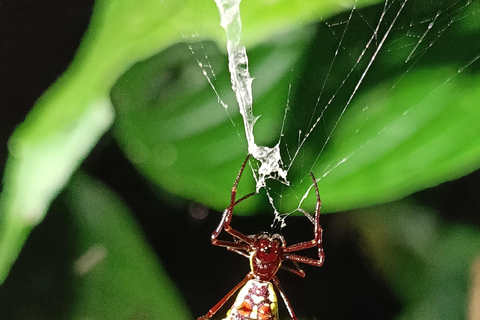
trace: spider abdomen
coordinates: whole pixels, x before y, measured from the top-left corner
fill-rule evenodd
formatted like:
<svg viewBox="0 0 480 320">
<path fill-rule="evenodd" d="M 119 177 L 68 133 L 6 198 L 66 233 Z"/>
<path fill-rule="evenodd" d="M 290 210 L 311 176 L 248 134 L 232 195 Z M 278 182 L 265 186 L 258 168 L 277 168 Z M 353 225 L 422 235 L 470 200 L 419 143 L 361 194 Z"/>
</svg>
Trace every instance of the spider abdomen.
<svg viewBox="0 0 480 320">
<path fill-rule="evenodd" d="M 278 320 L 278 305 L 277 298 L 272 283 L 268 281 L 263 281 L 251 278 L 239 292 L 233 305 L 228 312 L 226 317 L 222 320 Z"/>
</svg>

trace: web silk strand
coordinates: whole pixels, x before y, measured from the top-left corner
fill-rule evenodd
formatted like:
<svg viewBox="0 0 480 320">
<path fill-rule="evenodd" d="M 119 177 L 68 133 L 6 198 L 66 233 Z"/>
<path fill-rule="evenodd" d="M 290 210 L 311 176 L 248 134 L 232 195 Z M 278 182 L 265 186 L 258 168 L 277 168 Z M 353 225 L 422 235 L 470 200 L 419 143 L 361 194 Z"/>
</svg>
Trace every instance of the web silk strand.
<svg viewBox="0 0 480 320">
<path fill-rule="evenodd" d="M 247 52 L 245 46 L 241 45 L 241 40 L 242 28 L 239 8 L 241 0 L 215 0 L 221 17 L 221 25 L 225 30 L 227 38 L 227 49 L 232 88 L 234 90 L 241 114 L 243 118 L 245 133 L 248 145 L 248 152 L 261 163 L 256 177 L 257 183 L 256 187 L 257 191 L 261 188 L 265 186 L 265 179 L 270 178 L 278 178 L 288 185 L 287 171 L 283 169 L 283 165 L 280 153 L 280 143 L 278 143 L 272 148 L 264 146 L 257 146 L 255 142 L 253 131 L 254 125 L 258 118 L 253 115 L 252 78 L 249 73 Z"/>
</svg>

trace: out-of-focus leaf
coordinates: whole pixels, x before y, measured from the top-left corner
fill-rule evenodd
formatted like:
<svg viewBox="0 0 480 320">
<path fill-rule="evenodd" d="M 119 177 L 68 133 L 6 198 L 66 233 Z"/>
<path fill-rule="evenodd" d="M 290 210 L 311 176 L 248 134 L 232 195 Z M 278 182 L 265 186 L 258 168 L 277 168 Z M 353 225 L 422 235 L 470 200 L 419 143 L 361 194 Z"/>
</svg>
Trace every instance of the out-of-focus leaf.
<svg viewBox="0 0 480 320">
<path fill-rule="evenodd" d="M 448 224 L 442 221 L 430 210 L 405 202 L 367 209 L 355 215 L 354 224 L 360 228 L 362 236 L 365 241 L 365 253 L 371 257 L 381 274 L 391 283 L 391 287 L 404 304 L 404 308 L 397 319 L 465 319 L 466 315 L 471 264 L 480 253 L 480 230 L 462 224 Z"/>
<path fill-rule="evenodd" d="M 75 262 L 74 269 L 76 275 L 75 284 L 76 299 L 72 308 L 72 319 L 191 319 L 186 306 L 149 247 L 129 211 L 117 196 L 102 184 L 83 174 L 76 174 L 69 185 L 66 195 L 77 230 L 77 251 L 82 253 Z"/>
<path fill-rule="evenodd" d="M 73 63 L 62 77 L 41 97 L 27 117 L 10 139 L 9 152 L 0 202 L 0 283 L 2 283 L 31 229 L 42 220 L 51 201 L 62 188 L 72 173 L 100 137 L 110 126 L 113 116 L 108 97 L 110 88 L 119 76 L 132 64 L 150 56 L 181 40 L 183 35 L 188 37 L 197 34 L 223 42 L 224 36 L 219 24 L 218 12 L 213 1 L 207 0 L 198 1 L 156 0 L 129 1 L 124 0 L 97 0 L 91 22 Z M 317 20 L 320 14 L 326 16 L 345 9 L 345 2 L 329 1 L 292 2 L 288 1 L 273 2 L 265 0 L 251 2 L 242 8 L 246 29 L 253 30 L 244 38 L 247 45 L 255 43 L 281 29 L 289 28 L 296 23 Z M 351 1 L 350 5 L 358 4 L 359 1 Z M 361 1 L 364 5 L 372 2 Z"/>
</svg>

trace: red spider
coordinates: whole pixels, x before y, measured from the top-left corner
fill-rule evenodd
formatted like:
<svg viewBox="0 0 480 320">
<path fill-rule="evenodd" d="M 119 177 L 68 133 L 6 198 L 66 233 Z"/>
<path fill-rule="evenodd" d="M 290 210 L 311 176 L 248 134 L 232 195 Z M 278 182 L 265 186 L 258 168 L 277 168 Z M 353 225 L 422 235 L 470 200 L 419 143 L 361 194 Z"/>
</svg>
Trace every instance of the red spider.
<svg viewBox="0 0 480 320">
<path fill-rule="evenodd" d="M 299 267 L 298 262 L 315 266 L 321 266 L 324 261 L 324 253 L 322 247 L 322 229 L 319 222 L 321 203 L 317 183 L 312 173 L 310 173 L 315 189 L 317 200 L 315 212 L 315 216 L 312 220 L 314 227 L 314 239 L 288 246 L 283 236 L 279 234 L 271 234 L 264 232 L 254 235 L 245 235 L 230 226 L 234 207 L 240 202 L 256 193 L 249 194 L 236 201 L 237 186 L 249 157 L 248 155 L 241 168 L 232 188 L 230 205 L 225 209 L 221 222 L 211 236 L 211 241 L 213 245 L 224 247 L 228 250 L 249 258 L 251 269 L 247 276 L 220 300 L 215 306 L 210 309 L 206 315 L 198 318 L 197 320 L 210 319 L 229 299 L 235 292 L 240 291 L 233 305 L 228 312 L 225 320 L 250 320 L 254 319 L 267 320 L 278 320 L 278 304 L 276 295 L 273 286 L 277 289 L 285 304 L 291 319 L 297 320 L 291 305 L 279 283 L 276 273 L 280 267 L 304 278 L 306 273 Z M 295 254 L 295 252 L 317 246 L 319 260 Z M 234 241 L 219 240 L 218 237 L 222 230 L 233 236 Z M 293 268 L 281 264 L 285 259 L 293 262 Z"/>
</svg>

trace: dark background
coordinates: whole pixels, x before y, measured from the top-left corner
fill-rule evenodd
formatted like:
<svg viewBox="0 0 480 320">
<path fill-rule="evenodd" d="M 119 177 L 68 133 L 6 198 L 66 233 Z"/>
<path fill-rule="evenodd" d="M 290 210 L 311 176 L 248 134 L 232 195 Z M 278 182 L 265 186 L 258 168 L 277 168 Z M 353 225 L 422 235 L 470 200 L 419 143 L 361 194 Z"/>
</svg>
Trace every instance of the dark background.
<svg viewBox="0 0 480 320">
<path fill-rule="evenodd" d="M 179 199 L 162 202 L 152 186 L 141 177 L 126 159 L 108 132 L 82 166 L 85 171 L 103 181 L 119 194 L 131 209 L 149 241 L 185 299 L 193 315 L 197 316 L 204 313 L 248 272 L 248 262 L 241 257 L 210 245 L 209 236 L 219 221 L 220 213 L 210 211 L 206 219 L 198 222 L 188 214 L 190 203 Z M 27 113 L 41 95 L 66 69 L 72 59 L 89 22 L 93 5 L 92 0 L 74 1 L 8 1 L 2 0 L 0 6 L 0 166 L 3 173 L 7 153 L 7 142 L 16 125 L 22 122 Z M 363 256 L 358 243 L 358 236 L 348 223 L 348 213 L 339 213 L 321 217 L 325 233 L 324 245 L 327 257 L 325 265 L 320 269 L 306 267 L 307 279 L 283 272 L 278 276 L 298 314 L 320 314 L 329 319 L 390 319 L 400 310 L 401 304 Z M 26 319 L 19 310 L 30 310 L 35 319 L 50 319 L 67 317 L 69 302 L 76 294 L 69 284 L 68 269 L 58 268 L 62 259 L 69 259 L 72 248 L 69 244 L 74 237 L 69 227 L 60 196 L 54 203 L 45 220 L 31 234 L 25 248 L 5 284 L 0 290 L 0 309 L 7 318 Z M 446 220 L 480 224 L 479 205 L 480 171 L 461 179 L 415 194 L 414 199 L 438 210 Z M 261 225 L 267 228 L 271 221 L 270 216 L 254 216 L 249 218 L 235 217 L 234 227 L 247 233 L 259 232 L 251 227 Z M 302 223 L 301 219 L 291 218 L 288 223 Z M 296 239 L 285 229 L 287 239 Z M 168 210 L 171 214 L 157 214 Z M 30 265 L 35 265 L 34 273 Z"/>
</svg>

